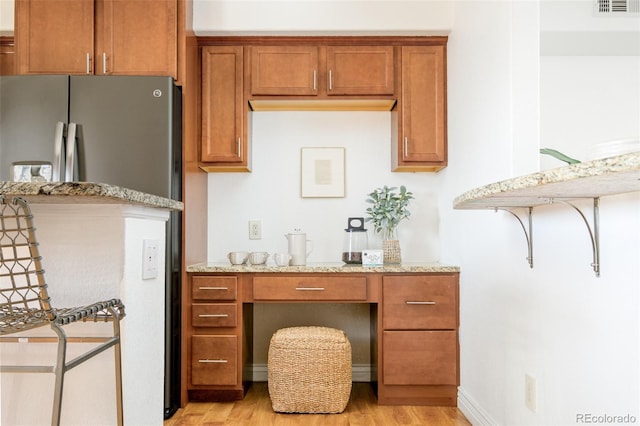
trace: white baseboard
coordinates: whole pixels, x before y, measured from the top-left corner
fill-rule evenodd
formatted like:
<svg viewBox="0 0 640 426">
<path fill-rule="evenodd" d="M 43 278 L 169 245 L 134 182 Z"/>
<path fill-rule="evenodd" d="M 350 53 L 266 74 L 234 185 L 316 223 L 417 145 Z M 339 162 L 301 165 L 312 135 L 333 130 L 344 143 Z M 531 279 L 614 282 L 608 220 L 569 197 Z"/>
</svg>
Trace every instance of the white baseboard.
<svg viewBox="0 0 640 426">
<path fill-rule="evenodd" d="M 372 372 L 372 365 L 368 364 L 354 364 L 352 367 L 352 382 L 371 382 Z M 253 364 L 252 366 L 248 366 L 249 372 L 251 376 L 255 382 L 266 382 L 268 377 L 267 372 L 267 364 Z"/>
<path fill-rule="evenodd" d="M 458 398 L 457 400 L 458 408 L 465 416 L 472 425 L 477 426 L 497 426 L 498 424 L 482 407 L 478 405 L 476 401 L 468 395 L 462 387 L 458 387 Z"/>
</svg>

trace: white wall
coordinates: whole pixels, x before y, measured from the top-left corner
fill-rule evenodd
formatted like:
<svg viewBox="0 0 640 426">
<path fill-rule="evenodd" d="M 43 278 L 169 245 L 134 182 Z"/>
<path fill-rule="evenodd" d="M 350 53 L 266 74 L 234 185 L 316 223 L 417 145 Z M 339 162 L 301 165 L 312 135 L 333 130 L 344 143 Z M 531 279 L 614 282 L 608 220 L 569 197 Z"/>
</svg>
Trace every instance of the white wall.
<svg viewBox="0 0 640 426">
<path fill-rule="evenodd" d="M 527 265 L 525 239 L 518 224 L 506 212 L 451 210 L 451 199 L 472 187 L 521 174 L 518 150 L 538 159 L 538 146 L 524 133 L 538 117 L 524 117 L 517 111 L 531 94 L 522 87 L 521 75 L 516 73 L 523 61 L 533 61 L 520 50 L 523 45 L 533 45 L 538 32 L 523 34 L 520 19 L 536 20 L 535 7 L 527 18 L 520 9 L 536 2 L 456 2 L 449 46 L 449 126 L 450 165 L 442 174 L 441 211 L 442 261 L 461 265 L 461 407 L 475 424 L 530 425 L 577 425 L 579 414 L 635 415 L 636 423 L 640 417 L 639 325 L 640 195 L 634 194 L 602 198 L 601 204 L 602 277 L 596 278 L 591 269 L 591 248 L 585 226 L 576 212 L 565 206 L 546 206 L 534 209 L 534 270 Z M 600 138 L 615 137 L 639 127 L 637 58 L 542 58 L 538 77 L 532 76 L 530 85 L 539 86 L 540 142 L 573 152 L 583 151 L 588 144 Z M 524 405 L 524 374 L 534 376 L 537 382 L 537 412 L 531 412 Z M 619 78 L 607 79 L 605 90 L 600 83 L 604 71 L 617 71 Z M 577 202 L 590 218 L 590 201 Z M 596 119 L 597 111 L 611 107 L 612 112 L 603 112 L 604 119 Z M 514 141 L 525 141 L 525 146 L 513 147 Z"/>
<path fill-rule="evenodd" d="M 14 0 L 0 0 L 0 34 L 12 34 L 14 27 Z"/>
<path fill-rule="evenodd" d="M 367 1 L 357 0 L 194 0 L 194 30 L 197 35 L 262 34 L 284 33 L 289 34 L 379 34 L 447 34 L 451 27 L 453 0 L 371 0 Z"/>
<path fill-rule="evenodd" d="M 640 56 L 546 56 L 541 59 L 540 79 L 541 83 L 541 141 L 544 146 L 556 149 L 572 157 L 584 161 L 589 159 L 592 153 L 597 152 L 596 145 L 618 140 L 640 139 Z M 542 156 L 541 167 L 546 169 L 564 164 L 548 156 Z"/>
<path fill-rule="evenodd" d="M 333 262 L 340 264 L 348 217 L 365 217 L 367 194 L 378 187 L 406 185 L 416 198 L 410 204 L 411 217 L 398 226 L 403 262 L 432 262 L 440 259 L 437 175 L 429 173 L 392 173 L 390 155 L 390 112 L 262 112 L 253 114 L 253 173 L 214 173 L 209 175 L 209 243 L 208 252 L 210 261 L 227 263 L 226 253 L 237 250 L 274 252 L 287 250 L 285 234 L 299 227 L 312 240 L 313 250 L 308 259 L 308 263 Z M 369 364 L 369 308 L 363 305 L 311 305 L 301 309 L 296 307 L 284 311 L 279 305 L 255 305 L 254 361 L 258 364 L 265 363 L 270 335 L 278 328 L 287 324 L 294 325 L 316 324 L 343 328 L 351 340 L 355 364 Z M 302 147 L 345 147 L 345 198 L 300 198 L 300 151 Z M 248 220 L 261 220 L 263 239 L 248 240 Z M 367 225 L 370 246 L 381 248 L 379 236 Z"/>
</svg>

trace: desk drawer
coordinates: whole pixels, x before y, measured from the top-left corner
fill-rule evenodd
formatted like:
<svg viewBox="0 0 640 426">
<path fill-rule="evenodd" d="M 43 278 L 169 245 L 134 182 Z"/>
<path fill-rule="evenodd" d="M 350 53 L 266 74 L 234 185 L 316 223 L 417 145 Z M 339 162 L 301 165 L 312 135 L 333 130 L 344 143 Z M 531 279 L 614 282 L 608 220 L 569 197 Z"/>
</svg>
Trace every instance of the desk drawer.
<svg viewBox="0 0 640 426">
<path fill-rule="evenodd" d="M 384 330 L 393 329 L 413 330 L 418 329 L 445 329 L 452 330 L 458 328 L 457 299 L 457 280 L 455 276 L 429 275 L 418 275 L 414 276 L 383 276 L 383 326 Z"/>
<path fill-rule="evenodd" d="M 191 381 L 193 385 L 237 385 L 237 337 L 230 335 L 209 336 L 201 335 L 202 336 L 194 335 L 191 339 Z"/>
<path fill-rule="evenodd" d="M 204 304 L 192 304 L 192 327 L 235 327 L 237 323 L 237 306 L 235 303 L 217 304 L 210 303 Z"/>
<path fill-rule="evenodd" d="M 192 276 L 191 282 L 192 288 L 192 299 L 197 300 L 236 300 L 237 296 L 237 277 L 233 276 Z"/>
<path fill-rule="evenodd" d="M 458 385 L 457 350 L 457 333 L 453 331 L 383 331 L 383 384 L 388 385 Z"/>
<path fill-rule="evenodd" d="M 272 276 L 266 277 L 260 276 L 253 279 L 253 292 L 254 300 L 291 301 L 367 301 L 366 277 L 342 277 L 312 276 Z"/>
</svg>

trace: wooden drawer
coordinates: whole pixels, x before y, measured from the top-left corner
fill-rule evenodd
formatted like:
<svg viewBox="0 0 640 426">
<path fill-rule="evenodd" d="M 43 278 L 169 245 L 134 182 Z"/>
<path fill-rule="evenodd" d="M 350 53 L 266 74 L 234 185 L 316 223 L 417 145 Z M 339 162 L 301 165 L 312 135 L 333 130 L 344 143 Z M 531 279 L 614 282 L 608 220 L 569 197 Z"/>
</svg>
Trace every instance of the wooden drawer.
<svg viewBox="0 0 640 426">
<path fill-rule="evenodd" d="M 237 323 L 237 305 L 233 303 L 218 304 L 208 303 L 201 304 L 197 303 L 192 305 L 192 327 L 235 327 Z"/>
<path fill-rule="evenodd" d="M 199 335 L 194 335 L 191 339 L 191 383 L 195 385 L 237 385 L 237 337 L 232 335 L 209 336 Z"/>
<path fill-rule="evenodd" d="M 237 276 L 192 276 L 191 282 L 192 288 L 192 300 L 237 300 Z"/>
<path fill-rule="evenodd" d="M 453 331 L 383 331 L 383 384 L 388 385 L 458 385 L 457 362 L 458 358 L 457 351 L 457 332 Z"/>
<path fill-rule="evenodd" d="M 253 279 L 253 292 L 254 300 L 303 301 L 366 301 L 367 297 L 366 277 L 288 276 L 260 276 Z"/>
<path fill-rule="evenodd" d="M 415 275 L 411 276 L 383 276 L 383 326 L 384 330 L 395 329 L 411 330 L 422 329 L 444 329 L 453 330 L 458 328 L 457 276 L 427 275 Z"/>
</svg>

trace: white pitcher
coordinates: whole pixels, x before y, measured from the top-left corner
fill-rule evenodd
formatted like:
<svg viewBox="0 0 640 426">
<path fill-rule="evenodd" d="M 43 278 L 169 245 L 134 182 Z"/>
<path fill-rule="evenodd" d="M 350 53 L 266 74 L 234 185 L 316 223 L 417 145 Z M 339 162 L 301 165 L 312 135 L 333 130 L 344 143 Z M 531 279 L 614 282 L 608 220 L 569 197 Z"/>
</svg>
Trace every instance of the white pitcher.
<svg viewBox="0 0 640 426">
<path fill-rule="evenodd" d="M 306 233 L 295 232 L 284 235 L 288 242 L 288 252 L 291 256 L 291 260 L 289 261 L 289 265 L 294 266 L 302 266 L 306 265 L 306 260 L 308 256 L 312 251 L 312 241 L 307 239 Z"/>
</svg>

